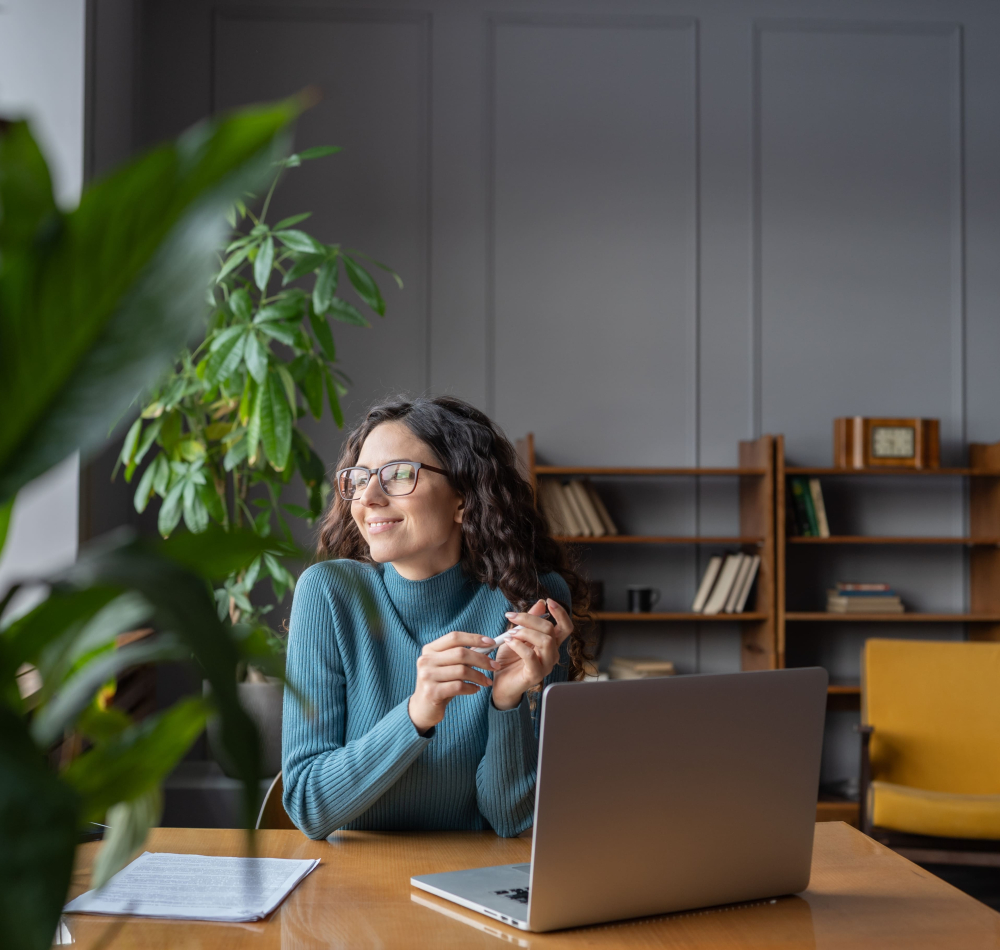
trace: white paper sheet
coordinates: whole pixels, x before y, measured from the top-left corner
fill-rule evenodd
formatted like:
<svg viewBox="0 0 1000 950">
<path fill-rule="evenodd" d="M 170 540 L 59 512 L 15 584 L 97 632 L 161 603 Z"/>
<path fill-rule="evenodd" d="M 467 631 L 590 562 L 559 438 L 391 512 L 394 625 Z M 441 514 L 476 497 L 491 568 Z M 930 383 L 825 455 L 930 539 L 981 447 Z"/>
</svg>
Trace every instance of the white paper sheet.
<svg viewBox="0 0 1000 950">
<path fill-rule="evenodd" d="M 268 858 L 245 858 L 145 852 L 111 879 L 103 888 L 86 892 L 65 905 L 65 912 L 127 915 L 236 922 L 260 919 L 274 910 L 294 887 L 320 863 L 319 859 L 303 860 Z"/>
</svg>

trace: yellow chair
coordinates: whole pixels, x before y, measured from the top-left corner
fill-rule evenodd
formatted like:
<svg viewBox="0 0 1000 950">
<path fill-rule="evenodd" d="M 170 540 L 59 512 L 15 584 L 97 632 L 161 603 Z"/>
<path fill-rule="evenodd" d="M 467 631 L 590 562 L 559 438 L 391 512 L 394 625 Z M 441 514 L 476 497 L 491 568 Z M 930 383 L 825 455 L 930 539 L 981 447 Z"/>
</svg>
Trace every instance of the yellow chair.
<svg viewBox="0 0 1000 950">
<path fill-rule="evenodd" d="M 871 639 L 866 642 L 862 664 L 862 709 L 861 828 L 873 837 L 911 859 L 927 862 L 1000 866 L 1000 642 L 948 642 Z"/>
</svg>

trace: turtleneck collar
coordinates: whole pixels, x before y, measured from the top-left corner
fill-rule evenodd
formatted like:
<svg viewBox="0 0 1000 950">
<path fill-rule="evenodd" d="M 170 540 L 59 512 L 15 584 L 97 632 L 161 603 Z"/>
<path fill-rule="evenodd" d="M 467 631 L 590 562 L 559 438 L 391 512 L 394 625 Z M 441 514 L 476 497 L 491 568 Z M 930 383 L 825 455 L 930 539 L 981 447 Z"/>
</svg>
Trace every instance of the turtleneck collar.
<svg viewBox="0 0 1000 950">
<path fill-rule="evenodd" d="M 472 584 L 464 574 L 460 562 L 443 572 L 422 580 L 409 580 L 400 575 L 390 562 L 380 566 L 385 588 L 401 620 L 408 631 L 423 643 L 442 635 L 440 630 L 461 612 L 474 594 L 476 585 Z"/>
</svg>

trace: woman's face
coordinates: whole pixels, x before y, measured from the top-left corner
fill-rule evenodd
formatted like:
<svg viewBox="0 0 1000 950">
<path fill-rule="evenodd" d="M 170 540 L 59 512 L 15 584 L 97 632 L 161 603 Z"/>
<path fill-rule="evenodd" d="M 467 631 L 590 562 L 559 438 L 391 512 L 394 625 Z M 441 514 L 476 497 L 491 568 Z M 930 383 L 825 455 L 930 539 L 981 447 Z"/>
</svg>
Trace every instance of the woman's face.
<svg viewBox="0 0 1000 950">
<path fill-rule="evenodd" d="M 421 580 L 448 569 L 459 561 L 461 554 L 461 526 L 463 515 L 463 500 L 450 484 L 446 476 L 423 468 L 419 471 L 415 490 L 409 495 L 390 497 L 383 492 L 376 477 L 371 478 L 364 492 L 351 502 L 351 512 L 362 536 L 369 546 L 372 559 L 380 563 L 391 562 L 400 574 L 410 580 Z M 387 422 L 376 427 L 365 440 L 356 464 L 371 470 L 391 461 L 414 461 L 441 468 L 445 467 L 426 443 L 418 438 L 401 422 Z"/>
</svg>

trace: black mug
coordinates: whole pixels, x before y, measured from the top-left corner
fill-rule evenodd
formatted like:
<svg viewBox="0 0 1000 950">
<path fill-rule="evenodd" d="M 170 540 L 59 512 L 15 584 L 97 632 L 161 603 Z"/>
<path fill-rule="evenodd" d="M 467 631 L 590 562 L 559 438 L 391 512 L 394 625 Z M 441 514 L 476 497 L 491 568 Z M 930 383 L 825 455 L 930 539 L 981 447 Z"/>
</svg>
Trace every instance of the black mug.
<svg viewBox="0 0 1000 950">
<path fill-rule="evenodd" d="M 655 588 L 645 586 L 633 585 L 627 588 L 628 600 L 628 613 L 649 613 L 659 600 L 661 592 Z"/>
</svg>

